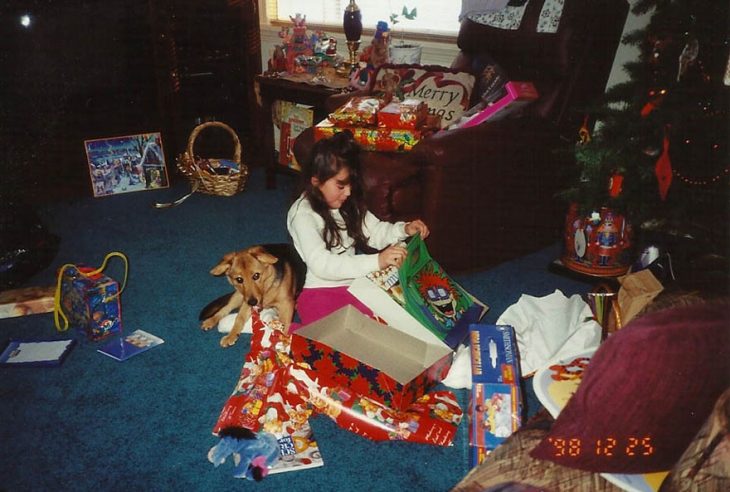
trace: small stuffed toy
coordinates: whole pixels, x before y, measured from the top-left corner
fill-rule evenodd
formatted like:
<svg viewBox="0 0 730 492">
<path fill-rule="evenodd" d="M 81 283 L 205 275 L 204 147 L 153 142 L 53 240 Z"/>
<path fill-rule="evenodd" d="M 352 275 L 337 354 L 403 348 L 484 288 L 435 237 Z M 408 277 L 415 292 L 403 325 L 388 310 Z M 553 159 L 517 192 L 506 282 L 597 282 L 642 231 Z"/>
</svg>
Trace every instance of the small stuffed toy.
<svg viewBox="0 0 730 492">
<path fill-rule="evenodd" d="M 353 73 L 350 80 L 350 85 L 356 89 L 361 89 L 369 85 L 371 77 L 379 66 L 389 62 L 388 48 L 390 39 L 390 31 L 387 23 L 383 21 L 379 21 L 372 41 L 370 45 L 364 49 L 359 59 L 358 67 Z"/>
<path fill-rule="evenodd" d="M 367 64 L 375 68 L 389 61 L 388 53 L 388 49 L 390 38 L 390 31 L 387 23 L 383 21 L 379 21 L 377 24 L 376 31 L 370 46 L 366 47 L 360 57 L 360 61 L 364 61 Z"/>
<path fill-rule="evenodd" d="M 262 480 L 268 473 L 270 467 L 275 463 L 279 456 L 279 445 L 275 436 L 265 432 L 255 433 L 249 429 L 229 427 L 219 432 L 220 440 L 208 453 L 208 459 L 216 467 L 225 462 L 228 456 L 233 456 L 234 464 L 234 477 L 258 481 Z"/>
</svg>

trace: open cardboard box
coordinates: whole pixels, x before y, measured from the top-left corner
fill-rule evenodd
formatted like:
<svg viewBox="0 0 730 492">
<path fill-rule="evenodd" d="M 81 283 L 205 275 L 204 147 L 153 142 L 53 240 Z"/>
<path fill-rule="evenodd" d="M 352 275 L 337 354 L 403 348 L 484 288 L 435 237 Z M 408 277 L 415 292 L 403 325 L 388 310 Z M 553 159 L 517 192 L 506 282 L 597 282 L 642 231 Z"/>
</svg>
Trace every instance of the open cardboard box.
<svg viewBox="0 0 730 492">
<path fill-rule="evenodd" d="M 396 410 L 403 410 L 445 377 L 451 365 L 453 350 L 422 326 L 419 330 L 409 332 L 381 323 L 363 314 L 352 306 L 346 306 L 324 318 L 298 329 L 292 336 L 291 352 L 294 360 L 308 363 L 317 373 L 321 385 L 346 388 L 385 404 Z"/>
</svg>

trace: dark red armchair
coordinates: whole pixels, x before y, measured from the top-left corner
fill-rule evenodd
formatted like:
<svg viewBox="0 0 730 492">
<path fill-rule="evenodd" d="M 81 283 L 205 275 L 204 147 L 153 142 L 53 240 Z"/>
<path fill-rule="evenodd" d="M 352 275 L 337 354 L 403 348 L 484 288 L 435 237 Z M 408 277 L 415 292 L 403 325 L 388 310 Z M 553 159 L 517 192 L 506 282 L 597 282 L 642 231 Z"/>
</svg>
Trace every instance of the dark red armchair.
<svg viewBox="0 0 730 492">
<path fill-rule="evenodd" d="M 464 19 L 457 40 L 460 51 L 451 68 L 474 72 L 475 57 L 486 53 L 503 68 L 512 80 L 532 81 L 540 95 L 539 100 L 527 107 L 517 116 L 466 128 L 439 132 L 422 140 L 408 153 L 363 152 L 362 165 L 369 208 L 382 219 L 394 221 L 422 218 L 433 231 L 427 243 L 434 258 L 451 272 L 484 268 L 534 251 L 560 240 L 566 206 L 554 195 L 565 186 L 563 170 L 572 163 L 571 147 L 576 140 L 586 107 L 604 92 L 628 10 L 626 0 L 566 0 L 557 33 L 538 33 L 536 27 L 544 0 L 529 0 L 519 30 L 506 30 L 494 28 Z M 313 129 L 308 129 L 297 138 L 294 151 L 299 162 L 305 162 L 314 141 Z M 328 106 L 333 109 L 345 102 L 342 95 L 331 97 Z"/>
</svg>

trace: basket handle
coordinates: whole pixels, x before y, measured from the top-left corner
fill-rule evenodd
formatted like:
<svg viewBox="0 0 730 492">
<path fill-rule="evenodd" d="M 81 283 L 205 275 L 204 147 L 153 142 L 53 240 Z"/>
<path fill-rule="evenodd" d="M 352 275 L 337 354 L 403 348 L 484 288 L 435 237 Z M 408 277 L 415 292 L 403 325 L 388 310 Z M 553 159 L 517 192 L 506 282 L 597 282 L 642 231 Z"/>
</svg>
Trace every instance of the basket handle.
<svg viewBox="0 0 730 492">
<path fill-rule="evenodd" d="M 193 149 L 195 141 L 199 133 L 206 128 L 211 127 L 219 127 L 229 132 L 233 139 L 235 148 L 233 160 L 238 163 L 241 163 L 241 146 L 239 138 L 233 129 L 224 123 L 216 121 L 212 121 L 203 123 L 194 128 L 189 137 L 187 152 L 191 159 L 194 155 Z"/>
</svg>

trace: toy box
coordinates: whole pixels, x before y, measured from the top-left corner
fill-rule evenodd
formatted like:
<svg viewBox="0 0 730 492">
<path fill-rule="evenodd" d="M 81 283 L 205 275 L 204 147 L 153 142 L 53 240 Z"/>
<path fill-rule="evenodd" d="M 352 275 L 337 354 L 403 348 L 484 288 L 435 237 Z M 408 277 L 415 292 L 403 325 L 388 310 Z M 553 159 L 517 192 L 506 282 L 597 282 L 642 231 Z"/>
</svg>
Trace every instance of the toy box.
<svg viewBox="0 0 730 492">
<path fill-rule="evenodd" d="M 428 113 L 428 107 L 424 101 L 412 98 L 409 98 L 402 101 L 393 101 L 388 104 L 379 110 L 377 118 L 379 127 L 398 129 L 405 129 L 412 130 L 419 129 L 426 121 Z"/>
<path fill-rule="evenodd" d="M 511 81 L 506 83 L 504 87 L 506 94 L 494 102 L 487 105 L 474 114 L 467 116 L 466 114 L 452 127 L 457 128 L 465 128 L 478 125 L 488 120 L 493 121 L 501 119 L 532 102 L 538 99 L 538 93 L 534 86 L 531 82 L 523 82 Z"/>
<path fill-rule="evenodd" d="M 451 365 L 453 353 L 451 349 L 422 327 L 419 334 L 407 333 L 397 328 L 380 323 L 366 316 L 352 306 L 346 306 L 324 318 L 298 329 L 292 336 L 291 351 L 294 361 L 307 363 L 315 370 L 320 385 L 324 387 L 341 387 L 384 404 L 396 410 L 403 410 L 445 377 Z"/>
<path fill-rule="evenodd" d="M 505 325 L 473 324 L 469 328 L 471 348 L 472 389 L 470 411 L 470 438 L 472 465 L 475 466 L 482 462 L 486 455 L 519 428 L 521 421 L 522 406 L 521 401 L 519 363 L 516 338 L 513 327 Z"/>
<path fill-rule="evenodd" d="M 422 137 L 422 132 L 418 130 L 412 130 L 374 127 L 349 127 L 336 125 L 330 119 L 326 119 L 318 123 L 314 128 L 314 137 L 316 141 L 324 138 L 328 138 L 339 132 L 348 129 L 353 133 L 355 139 L 362 148 L 367 150 L 371 150 L 395 152 L 404 152 L 409 151 L 419 142 Z"/>
<path fill-rule="evenodd" d="M 472 467 L 480 464 L 490 451 L 494 449 L 519 428 L 521 406 L 519 402 L 519 392 L 518 385 L 493 383 L 474 383 L 472 389 L 472 400 L 470 410 L 470 440 Z"/>
<path fill-rule="evenodd" d="M 514 330 L 511 326 L 504 325 L 472 324 L 469 328 L 469 334 L 471 346 L 472 364 L 472 382 L 477 383 L 494 383 L 519 384 L 520 374 L 516 338 Z"/>
<path fill-rule="evenodd" d="M 43 287 L 30 287 L 4 291 L 0 293 L 0 319 L 23 316 L 27 315 L 52 312 L 54 308 L 54 286 L 47 286 Z"/>
<path fill-rule="evenodd" d="M 60 306 L 69 321 L 69 325 L 74 327 L 85 333 L 93 341 L 99 340 L 113 334 L 120 333 L 122 329 L 120 297 L 120 288 L 117 282 L 102 273 L 89 275 L 94 269 L 87 267 L 79 267 L 73 266 L 65 269 L 62 273 Z"/>
</svg>

